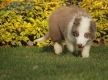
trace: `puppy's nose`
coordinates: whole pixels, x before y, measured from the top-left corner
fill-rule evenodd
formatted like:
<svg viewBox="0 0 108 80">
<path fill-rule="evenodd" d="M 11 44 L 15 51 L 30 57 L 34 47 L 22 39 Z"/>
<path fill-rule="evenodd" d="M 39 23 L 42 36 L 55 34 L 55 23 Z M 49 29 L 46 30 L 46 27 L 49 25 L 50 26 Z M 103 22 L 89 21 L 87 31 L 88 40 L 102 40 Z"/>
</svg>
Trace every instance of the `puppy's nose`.
<svg viewBox="0 0 108 80">
<path fill-rule="evenodd" d="M 82 47 L 82 44 L 78 44 L 78 47 Z"/>
</svg>

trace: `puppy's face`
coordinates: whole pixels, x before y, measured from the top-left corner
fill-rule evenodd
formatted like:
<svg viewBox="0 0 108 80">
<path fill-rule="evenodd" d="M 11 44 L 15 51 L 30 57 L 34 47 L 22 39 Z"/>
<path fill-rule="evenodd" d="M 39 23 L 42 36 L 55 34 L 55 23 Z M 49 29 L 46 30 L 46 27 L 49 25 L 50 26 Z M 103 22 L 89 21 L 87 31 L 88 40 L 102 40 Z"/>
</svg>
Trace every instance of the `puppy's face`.
<svg viewBox="0 0 108 80">
<path fill-rule="evenodd" d="M 82 17 L 80 18 L 76 18 L 73 24 L 72 31 L 73 36 L 76 38 L 76 42 L 79 48 L 83 48 L 86 44 L 88 41 L 89 40 L 93 40 L 95 38 L 96 26 L 95 22 L 92 20 L 86 17 Z"/>
</svg>

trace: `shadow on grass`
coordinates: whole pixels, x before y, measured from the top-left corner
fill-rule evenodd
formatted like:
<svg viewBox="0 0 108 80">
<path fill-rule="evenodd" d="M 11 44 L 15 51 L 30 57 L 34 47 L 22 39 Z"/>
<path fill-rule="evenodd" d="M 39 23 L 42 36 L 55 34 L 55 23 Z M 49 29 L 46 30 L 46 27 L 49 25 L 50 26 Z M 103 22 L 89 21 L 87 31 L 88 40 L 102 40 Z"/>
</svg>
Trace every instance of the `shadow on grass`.
<svg viewBox="0 0 108 80">
<path fill-rule="evenodd" d="M 46 46 L 42 48 L 42 54 L 43 52 L 50 53 L 54 53 L 55 55 L 53 46 Z M 72 53 L 67 50 L 66 46 L 65 45 L 62 53 L 64 55 L 69 53 L 77 57 L 81 56 L 81 51 L 79 50 L 77 55 L 75 52 Z"/>
<path fill-rule="evenodd" d="M 42 52 L 49 52 L 47 53 L 51 52 L 54 52 L 53 46 L 46 46 L 42 48 Z"/>
<path fill-rule="evenodd" d="M 73 54 L 74 56 L 79 57 L 80 56 L 81 58 L 81 51 L 79 49 L 77 55 L 74 51 Z"/>
</svg>

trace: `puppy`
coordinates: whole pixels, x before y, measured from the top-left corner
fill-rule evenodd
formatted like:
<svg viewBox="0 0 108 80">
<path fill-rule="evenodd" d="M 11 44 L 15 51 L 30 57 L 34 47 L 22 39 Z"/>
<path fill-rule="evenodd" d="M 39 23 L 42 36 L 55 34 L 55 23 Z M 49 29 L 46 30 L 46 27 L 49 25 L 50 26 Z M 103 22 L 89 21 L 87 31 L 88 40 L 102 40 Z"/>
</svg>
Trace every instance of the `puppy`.
<svg viewBox="0 0 108 80">
<path fill-rule="evenodd" d="M 54 45 L 54 49 L 56 54 L 58 54 L 62 53 L 63 48 L 62 45 L 62 40 L 65 40 L 66 44 L 67 47 L 70 52 L 75 52 L 77 55 L 77 45 L 82 51 L 82 57 L 84 58 L 88 58 L 89 56 L 89 54 L 91 43 L 95 38 L 96 30 L 96 24 L 89 14 L 80 8 L 79 8 L 75 6 L 73 7 L 61 7 L 54 11 L 49 18 L 49 28 L 48 32 L 45 36 L 35 40 L 38 42 L 42 42 L 45 41 L 50 38 L 51 38 L 52 42 L 53 40 Z"/>
</svg>

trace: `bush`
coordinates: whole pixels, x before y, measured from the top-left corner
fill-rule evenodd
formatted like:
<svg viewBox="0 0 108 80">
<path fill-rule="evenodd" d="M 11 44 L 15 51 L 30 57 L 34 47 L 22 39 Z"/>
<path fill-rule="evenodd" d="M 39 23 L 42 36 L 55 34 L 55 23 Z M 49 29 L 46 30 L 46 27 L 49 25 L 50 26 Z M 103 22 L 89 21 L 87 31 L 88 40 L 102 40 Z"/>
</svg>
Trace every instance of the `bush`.
<svg viewBox="0 0 108 80">
<path fill-rule="evenodd" d="M 65 1 L 65 2 L 61 0 L 57 0 L 56 2 L 49 0 L 48 0 L 45 2 L 37 0 L 28 1 L 24 0 L 19 1 L 21 2 L 17 2 L 10 0 L 13 2 L 9 2 L 9 0 L 6 4 L 8 5 L 5 5 L 7 7 L 4 7 L 4 4 L 5 0 L 3 3 L 1 1 L 0 4 L 2 3 L 3 4 L 3 6 L 0 6 L 0 9 L 3 9 L 1 10 L 0 11 L 0 42 L 3 44 L 15 45 L 22 46 L 24 42 L 25 43 L 27 44 L 28 41 L 33 41 L 33 43 L 40 47 L 47 45 L 52 41 L 48 40 L 46 42 L 38 43 L 37 43 L 35 39 L 41 37 L 45 35 L 48 30 L 48 18 L 52 11 L 61 6 L 67 5 L 70 0 Z M 108 27 L 107 29 L 108 23 L 108 2 L 104 0 L 90 0 L 83 0 L 78 3 L 77 0 L 75 0 L 74 3 L 75 4 L 76 4 L 88 11 L 96 22 L 97 26 L 97 35 L 96 42 L 101 44 L 103 42 L 105 45 L 108 41 Z M 70 3 L 74 4 L 72 2 L 72 1 Z"/>
<path fill-rule="evenodd" d="M 50 13 L 55 9 L 61 5 L 64 5 L 62 1 L 58 1 L 60 2 L 48 2 L 44 3 L 46 2 L 41 3 L 40 1 L 40 3 L 30 2 L 12 2 L 11 1 L 10 6 L 3 8 L 4 9 L 0 11 L 0 37 L 1 35 L 0 40 L 1 43 L 2 41 L 2 44 L 6 44 L 17 45 L 21 46 L 23 41 L 23 43 L 26 43 L 30 40 L 30 41 L 32 40 L 36 45 L 36 40 L 35 39 L 45 35 L 45 33 L 46 33 L 48 29 L 48 25 L 47 20 Z M 46 41 L 48 42 L 38 43 L 37 44 L 39 46 L 47 45 L 50 41 Z M 20 4 L 20 8 L 19 6 Z M 24 6 L 25 5 L 27 6 Z"/>
</svg>

